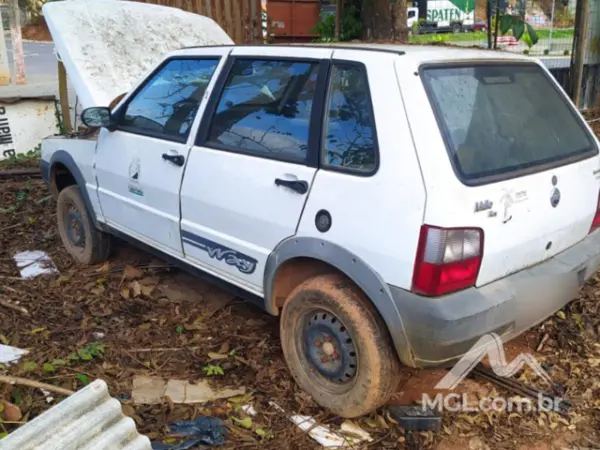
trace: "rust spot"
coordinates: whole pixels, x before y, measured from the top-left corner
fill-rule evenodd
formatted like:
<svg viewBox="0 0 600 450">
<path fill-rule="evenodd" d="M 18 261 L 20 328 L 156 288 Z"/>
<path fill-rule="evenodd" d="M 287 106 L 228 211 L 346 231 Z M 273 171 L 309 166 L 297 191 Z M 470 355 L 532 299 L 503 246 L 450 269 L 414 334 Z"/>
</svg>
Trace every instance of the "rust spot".
<svg viewBox="0 0 600 450">
<path fill-rule="evenodd" d="M 127 93 L 123 93 L 119 95 L 112 100 L 109 105 L 108 108 L 112 111 L 123 98 L 126 94 Z"/>
</svg>

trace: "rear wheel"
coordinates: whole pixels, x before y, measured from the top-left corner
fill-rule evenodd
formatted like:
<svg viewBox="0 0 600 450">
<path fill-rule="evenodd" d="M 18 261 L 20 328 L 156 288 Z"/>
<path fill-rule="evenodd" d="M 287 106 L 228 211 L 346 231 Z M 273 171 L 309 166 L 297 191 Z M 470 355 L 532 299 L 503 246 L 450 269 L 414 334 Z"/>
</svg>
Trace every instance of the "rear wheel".
<svg viewBox="0 0 600 450">
<path fill-rule="evenodd" d="M 461 25 L 457 23 L 456 23 L 452 25 L 452 32 L 455 33 L 460 33 L 462 29 Z"/>
<path fill-rule="evenodd" d="M 385 324 L 370 302 L 358 287 L 341 275 L 321 275 L 305 281 L 292 292 L 283 307 L 280 329 L 283 352 L 290 371 L 298 385 L 312 396 L 316 403 L 342 417 L 352 418 L 367 414 L 386 403 L 397 388 L 400 377 L 400 365 Z"/>
<path fill-rule="evenodd" d="M 90 218 L 84 201 L 77 185 L 72 185 L 63 189 L 60 193 L 57 200 L 57 220 L 59 233 L 64 246 L 68 252 L 78 263 L 86 265 L 99 263 L 104 261 L 108 258 L 110 251 L 110 236 L 96 229 Z"/>
</svg>

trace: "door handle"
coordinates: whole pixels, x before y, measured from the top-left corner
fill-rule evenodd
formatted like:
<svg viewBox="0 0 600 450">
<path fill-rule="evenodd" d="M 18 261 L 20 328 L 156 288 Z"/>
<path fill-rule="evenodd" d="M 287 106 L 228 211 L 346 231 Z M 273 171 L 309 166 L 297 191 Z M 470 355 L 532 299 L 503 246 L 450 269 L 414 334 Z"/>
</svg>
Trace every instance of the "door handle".
<svg viewBox="0 0 600 450">
<path fill-rule="evenodd" d="M 172 163 L 180 167 L 184 165 L 185 160 L 184 156 L 176 154 L 172 155 L 166 154 L 168 153 L 163 153 L 162 156 L 163 159 Z"/>
<path fill-rule="evenodd" d="M 278 186 L 284 186 L 289 188 L 295 191 L 300 194 L 306 194 L 308 191 L 308 182 L 301 180 L 284 180 L 276 178 L 274 183 Z"/>
</svg>

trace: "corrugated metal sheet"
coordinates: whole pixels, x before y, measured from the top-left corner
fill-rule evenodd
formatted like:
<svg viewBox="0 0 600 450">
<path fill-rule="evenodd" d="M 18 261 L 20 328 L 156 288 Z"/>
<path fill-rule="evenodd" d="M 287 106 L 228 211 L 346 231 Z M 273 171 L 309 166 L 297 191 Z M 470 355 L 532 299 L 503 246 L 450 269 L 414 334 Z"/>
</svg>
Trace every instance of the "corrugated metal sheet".
<svg viewBox="0 0 600 450">
<path fill-rule="evenodd" d="M 110 397 L 106 383 L 102 380 L 97 380 L 61 402 L 12 433 L 0 441 L 0 450 L 139 450 L 151 450 L 150 439 L 138 433 L 133 419 L 123 415 L 120 401 Z"/>
</svg>

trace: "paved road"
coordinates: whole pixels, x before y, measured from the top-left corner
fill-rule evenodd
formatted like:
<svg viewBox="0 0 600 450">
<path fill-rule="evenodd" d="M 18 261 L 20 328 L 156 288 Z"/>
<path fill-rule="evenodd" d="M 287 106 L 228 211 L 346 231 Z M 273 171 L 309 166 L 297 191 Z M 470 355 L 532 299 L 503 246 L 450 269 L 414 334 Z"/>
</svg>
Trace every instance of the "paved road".
<svg viewBox="0 0 600 450">
<path fill-rule="evenodd" d="M 46 79 L 50 79 L 57 78 L 57 60 L 54 51 L 54 45 L 51 43 L 29 42 L 23 42 L 26 71 L 27 80 Z M 9 64 L 12 72 L 14 71 L 13 62 L 13 57 L 12 44 L 8 33 L 6 40 Z"/>
</svg>

